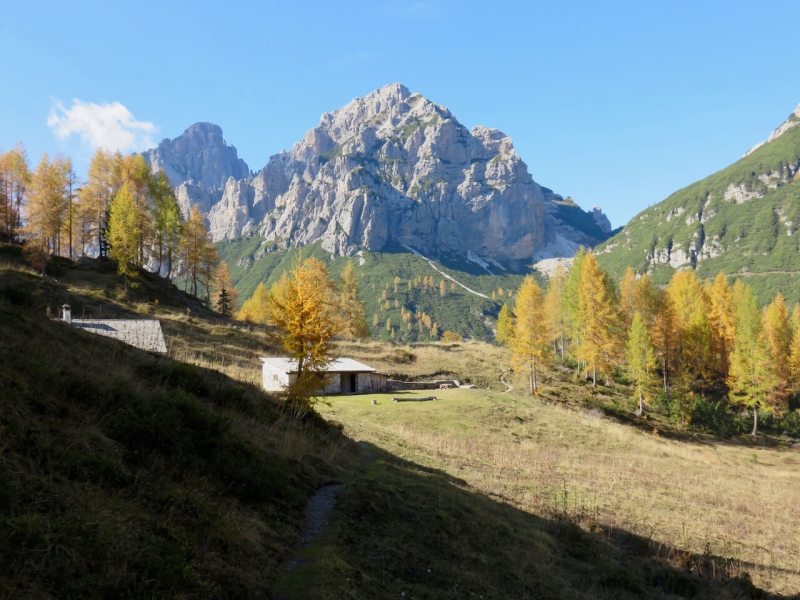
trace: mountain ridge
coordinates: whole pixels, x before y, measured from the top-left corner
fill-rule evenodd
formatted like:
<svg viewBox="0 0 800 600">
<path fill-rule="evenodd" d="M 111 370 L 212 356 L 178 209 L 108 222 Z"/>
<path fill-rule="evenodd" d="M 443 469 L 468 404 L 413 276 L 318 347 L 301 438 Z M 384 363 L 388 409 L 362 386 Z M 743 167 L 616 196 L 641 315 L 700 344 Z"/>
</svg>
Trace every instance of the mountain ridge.
<svg viewBox="0 0 800 600">
<path fill-rule="evenodd" d="M 230 239 L 253 232 L 285 249 L 319 241 L 332 255 L 351 255 L 362 249 L 379 251 L 390 239 L 430 255 L 471 252 L 482 259 L 508 262 L 520 267 L 537 259 L 571 254 L 580 245 L 593 245 L 610 235 L 610 224 L 600 210 L 588 211 L 535 182 L 516 153 L 510 137 L 495 129 L 478 125 L 469 131 L 443 106 L 411 92 L 401 84 L 391 84 L 321 116 L 318 126 L 311 129 L 287 152 L 272 155 L 264 168 L 253 174 L 231 146 L 224 146 L 221 129 L 207 124 L 192 125 L 183 135 L 142 154 L 155 169 L 164 169 L 177 191 L 184 212 L 196 202 L 207 216 L 214 241 Z M 199 147 L 203 134 L 216 145 L 208 152 Z M 190 170 L 198 165 L 207 167 L 213 175 Z M 191 148 L 190 157 L 181 157 L 182 148 Z"/>
<path fill-rule="evenodd" d="M 794 266 L 800 263 L 800 238 L 797 234 L 800 222 L 800 130 L 794 123 L 800 123 L 799 108 L 761 144 L 748 151 L 742 158 L 725 168 L 674 193 L 664 200 L 640 212 L 616 235 L 598 246 L 596 252 L 602 265 L 618 277 L 628 265 L 638 272 L 648 272 L 663 284 L 675 270 L 695 268 L 702 277 L 713 277 L 718 271 L 728 275 L 748 274 L 761 301 L 768 301 L 780 290 L 788 300 L 800 301 L 800 291 L 796 285 L 800 272 Z M 795 276 L 780 275 L 790 272 Z"/>
</svg>

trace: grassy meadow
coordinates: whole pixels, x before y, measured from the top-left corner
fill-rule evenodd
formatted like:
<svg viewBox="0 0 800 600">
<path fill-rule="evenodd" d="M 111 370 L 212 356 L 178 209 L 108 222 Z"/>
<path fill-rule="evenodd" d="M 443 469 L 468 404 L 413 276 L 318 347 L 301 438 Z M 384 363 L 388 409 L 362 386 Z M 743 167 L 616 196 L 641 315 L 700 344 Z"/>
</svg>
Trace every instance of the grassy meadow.
<svg viewBox="0 0 800 600">
<path fill-rule="evenodd" d="M 429 395 L 428 391 L 332 398 L 320 411 L 327 419 L 342 423 L 346 436 L 369 443 L 407 461 L 464 481 L 464 486 L 527 513 L 550 519 L 563 519 L 611 540 L 619 530 L 648 540 L 649 552 L 680 565 L 690 555 L 711 558 L 704 567 L 735 574 L 747 571 L 757 585 L 782 595 L 800 592 L 800 536 L 789 533 L 800 531 L 800 449 L 771 448 L 711 440 L 679 441 L 617 423 L 603 416 L 603 412 L 492 391 L 455 389 L 435 391 L 436 402 L 392 402 L 391 398 Z M 687 568 L 701 568 L 698 563 Z"/>
<path fill-rule="evenodd" d="M 800 454 L 789 439 L 766 435 L 755 443 L 740 435 L 726 441 L 680 426 L 656 409 L 640 420 L 630 415 L 635 405 L 624 385 L 592 391 L 563 367 L 544 373 L 540 398 L 526 396 L 524 376 L 508 372 L 508 350 L 479 342 L 448 344 L 339 342 L 337 350 L 402 379 L 455 378 L 478 388 L 438 392 L 439 401 L 392 403 L 388 395 L 329 398 L 317 405 L 319 414 L 300 419 L 284 411 L 279 401 L 260 391 L 260 356 L 277 353 L 262 330 L 217 317 L 199 301 L 146 272 L 127 296 L 107 261 L 55 261 L 45 282 L 22 262 L 16 248 L 0 246 L 0 565 L 0 599 L 25 597 L 324 598 L 766 598 L 800 593 L 798 554 Z M 156 356 L 67 326 L 49 317 L 68 301 L 75 317 L 159 318 L 170 355 Z M 299 548 L 306 502 L 321 486 L 334 482 L 346 485 L 323 533 L 309 548 Z"/>
</svg>

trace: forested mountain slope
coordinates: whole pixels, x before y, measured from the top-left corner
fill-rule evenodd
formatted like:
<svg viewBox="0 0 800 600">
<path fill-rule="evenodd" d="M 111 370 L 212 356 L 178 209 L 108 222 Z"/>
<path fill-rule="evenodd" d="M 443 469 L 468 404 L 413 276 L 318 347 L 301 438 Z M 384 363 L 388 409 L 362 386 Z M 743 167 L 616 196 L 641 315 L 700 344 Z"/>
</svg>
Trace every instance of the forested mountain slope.
<svg viewBox="0 0 800 600">
<path fill-rule="evenodd" d="M 703 277 L 710 277 L 719 272 L 746 277 L 762 302 L 768 302 L 779 290 L 792 303 L 800 300 L 800 192 L 800 128 L 800 108 L 770 136 L 769 141 L 757 146 L 732 165 L 675 193 L 663 201 L 641 212 L 615 236 L 596 248 L 598 259 L 613 275 L 620 276 L 629 265 L 638 272 L 650 272 L 658 283 L 665 283 L 675 269 L 694 268 Z"/>
</svg>

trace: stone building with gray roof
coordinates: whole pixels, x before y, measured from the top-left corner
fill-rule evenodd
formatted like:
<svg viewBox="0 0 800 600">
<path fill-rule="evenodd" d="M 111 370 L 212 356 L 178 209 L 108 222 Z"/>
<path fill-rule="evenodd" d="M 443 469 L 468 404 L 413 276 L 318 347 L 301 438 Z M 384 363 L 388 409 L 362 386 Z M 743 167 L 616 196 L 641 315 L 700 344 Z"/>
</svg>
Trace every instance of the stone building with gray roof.
<svg viewBox="0 0 800 600">
<path fill-rule="evenodd" d="M 318 391 L 323 394 L 342 394 L 373 393 L 387 391 L 387 375 L 380 373 L 374 368 L 350 358 L 338 358 L 330 363 L 326 369 L 326 375 L 324 388 Z M 263 388 L 269 391 L 282 391 L 297 379 L 297 360 L 284 357 L 261 357 L 262 364 Z"/>
<path fill-rule="evenodd" d="M 65 304 L 62 308 L 62 320 L 71 325 L 92 333 L 112 338 L 146 351 L 166 353 L 167 349 L 160 323 L 157 319 L 72 319 L 70 306 Z"/>
</svg>

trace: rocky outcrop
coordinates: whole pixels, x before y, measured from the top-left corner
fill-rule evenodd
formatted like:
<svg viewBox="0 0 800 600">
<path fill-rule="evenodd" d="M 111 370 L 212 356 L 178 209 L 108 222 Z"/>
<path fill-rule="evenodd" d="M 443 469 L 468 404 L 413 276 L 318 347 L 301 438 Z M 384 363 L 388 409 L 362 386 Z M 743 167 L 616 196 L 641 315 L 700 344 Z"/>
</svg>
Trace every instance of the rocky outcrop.
<svg viewBox="0 0 800 600">
<path fill-rule="evenodd" d="M 390 242 L 407 245 L 427 255 L 472 253 L 477 256 L 505 262 L 529 262 L 538 249 L 554 248 L 556 252 L 605 239 L 611 227 L 604 215 L 584 212 L 573 203 L 566 209 L 552 209 L 553 198 L 563 199 L 535 183 L 506 133 L 487 127 L 464 128 L 449 110 L 398 84 L 391 84 L 328 114 L 287 152 L 274 155 L 259 173 L 251 177 L 233 147 L 224 144 L 221 130 L 205 123 L 193 126 L 179 138 L 145 154 L 155 168 L 163 168 L 177 189 L 182 206 L 197 202 L 206 213 L 214 240 L 228 239 L 255 230 L 276 247 L 293 247 L 319 241 L 331 254 L 350 255 L 361 249 L 380 250 Z M 201 140 L 206 138 L 213 150 L 203 151 Z M 574 244 L 556 243 L 558 234 Z M 576 220 L 573 208 L 582 214 Z"/>
<path fill-rule="evenodd" d="M 772 132 L 766 141 L 760 142 L 744 153 L 742 158 L 746 157 L 764 145 L 771 142 L 780 137 L 790 129 L 800 124 L 800 105 L 791 113 L 788 119 Z"/>
<path fill-rule="evenodd" d="M 238 157 L 236 148 L 227 144 L 223 138 L 222 128 L 210 123 L 196 123 L 188 128 L 183 134 L 172 140 L 165 139 L 155 148 L 141 153 L 154 170 L 161 170 L 166 174 L 176 193 L 181 209 L 187 214 L 192 204 L 197 204 L 206 215 L 222 198 L 229 179 L 246 180 L 250 178 L 250 172 L 246 163 Z"/>
</svg>

